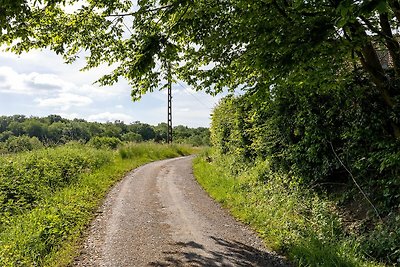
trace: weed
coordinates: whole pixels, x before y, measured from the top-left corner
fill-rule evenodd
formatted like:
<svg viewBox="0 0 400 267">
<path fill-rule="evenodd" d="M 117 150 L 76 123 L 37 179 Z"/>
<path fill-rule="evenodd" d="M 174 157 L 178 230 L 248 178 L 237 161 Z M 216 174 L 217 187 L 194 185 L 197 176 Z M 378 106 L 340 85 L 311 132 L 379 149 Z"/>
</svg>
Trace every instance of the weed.
<svg viewBox="0 0 400 267">
<path fill-rule="evenodd" d="M 140 165 L 153 160 L 179 156 L 193 152 L 188 147 L 159 145 L 151 143 L 130 145 L 120 148 L 119 153 L 108 150 L 99 150 L 82 145 L 75 144 L 62 147 L 31 152 L 12 156 L 0 159 L 0 266 L 67 266 L 76 254 L 79 241 L 81 234 L 92 218 L 94 212 L 100 204 L 110 187 L 123 177 L 125 173 Z"/>
<path fill-rule="evenodd" d="M 305 188 L 292 177 L 267 170 L 260 167 L 249 168 L 238 176 L 233 176 L 224 164 L 220 162 L 207 162 L 206 157 L 200 157 L 194 160 L 194 173 L 199 182 L 211 196 L 228 208 L 235 217 L 252 227 L 264 239 L 267 246 L 274 250 L 287 255 L 290 260 L 300 266 L 380 266 L 367 260 L 360 249 L 360 245 L 354 237 L 344 234 L 340 217 L 335 211 L 335 204 Z M 260 175 L 268 175 L 261 180 Z M 263 163 L 265 168 L 269 163 Z"/>
</svg>

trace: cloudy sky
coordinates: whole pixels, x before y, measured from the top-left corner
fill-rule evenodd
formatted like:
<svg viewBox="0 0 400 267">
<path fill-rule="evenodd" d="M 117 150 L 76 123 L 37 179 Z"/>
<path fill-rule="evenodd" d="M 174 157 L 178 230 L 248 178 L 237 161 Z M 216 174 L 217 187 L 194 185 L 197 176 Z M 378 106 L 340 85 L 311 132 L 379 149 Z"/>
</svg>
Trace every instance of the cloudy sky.
<svg viewBox="0 0 400 267">
<path fill-rule="evenodd" d="M 0 52 L 0 115 L 7 115 L 22 114 L 28 116 L 46 116 L 50 114 L 57 114 L 67 118 L 80 118 L 90 121 L 98 121 L 102 122 L 120 120 L 126 123 L 138 121 L 155 125 L 161 122 L 165 122 L 167 117 L 167 99 L 166 92 L 162 91 L 147 94 L 138 102 L 132 102 L 130 96 L 130 87 L 124 80 L 111 87 L 102 87 L 93 84 L 101 75 L 107 73 L 107 69 L 101 68 L 84 72 L 79 71 L 84 65 L 84 61 L 79 61 L 71 65 L 64 64 L 62 58 L 49 51 L 34 51 L 18 56 L 10 53 Z M 195 92 L 182 83 L 173 86 L 173 125 L 186 125 L 192 127 L 209 126 L 212 109 L 221 97 L 213 97 L 203 93 Z"/>
</svg>

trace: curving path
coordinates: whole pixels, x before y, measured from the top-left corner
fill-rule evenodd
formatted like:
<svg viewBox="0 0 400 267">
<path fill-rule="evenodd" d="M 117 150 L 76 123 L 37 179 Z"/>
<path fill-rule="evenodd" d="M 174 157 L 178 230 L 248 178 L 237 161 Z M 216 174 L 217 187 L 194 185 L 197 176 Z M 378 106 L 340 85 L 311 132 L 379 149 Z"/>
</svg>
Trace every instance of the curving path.
<svg viewBox="0 0 400 267">
<path fill-rule="evenodd" d="M 237 222 L 205 193 L 195 180 L 192 173 L 192 157 L 184 157 L 155 162 L 142 166 L 129 174 L 111 190 L 97 216 L 90 226 L 80 256 L 74 261 L 74 266 L 177 266 L 289 266 L 282 258 L 266 250 L 262 242 L 255 234 L 242 224 Z"/>
</svg>

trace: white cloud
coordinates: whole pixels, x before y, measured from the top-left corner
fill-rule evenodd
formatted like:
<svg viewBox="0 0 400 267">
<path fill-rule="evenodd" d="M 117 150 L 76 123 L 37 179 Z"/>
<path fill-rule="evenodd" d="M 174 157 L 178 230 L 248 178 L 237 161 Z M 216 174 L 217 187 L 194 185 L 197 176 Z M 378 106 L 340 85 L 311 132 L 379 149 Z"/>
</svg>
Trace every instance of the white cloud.
<svg viewBox="0 0 400 267">
<path fill-rule="evenodd" d="M 126 123 L 132 122 L 133 121 L 133 117 L 127 114 L 119 113 L 104 112 L 102 113 L 91 115 L 88 117 L 88 121 L 108 122 L 112 122 L 118 120 L 123 121 Z"/>
<path fill-rule="evenodd" d="M 27 74 L 22 74 L 18 73 L 11 68 L 2 66 L 0 68 L 0 92 L 4 93 L 19 94 L 31 95 L 36 94 L 42 94 L 50 90 L 56 90 L 60 88 L 57 81 L 56 77 L 52 75 L 45 75 L 34 72 Z"/>
<path fill-rule="evenodd" d="M 72 83 L 65 81 L 58 76 L 54 74 L 31 72 L 27 74 L 25 73 L 19 73 L 10 67 L 0 66 L 0 92 L 5 93 L 17 94 L 34 95 L 42 94 L 47 95 L 52 95 L 59 92 L 64 91 L 64 92 L 71 91 L 76 85 Z"/>
<path fill-rule="evenodd" d="M 41 86 L 47 87 L 48 86 L 61 87 L 61 86 L 66 83 L 56 75 L 52 74 L 40 74 L 36 72 L 32 72 L 27 75 L 21 74 L 20 76 L 24 77 L 25 76 L 27 80 L 27 82 L 31 82 L 38 87 Z"/>
<path fill-rule="evenodd" d="M 35 103 L 36 101 L 40 107 L 51 107 L 56 108 L 63 111 L 70 109 L 72 106 L 76 106 L 80 107 L 89 105 L 93 102 L 92 99 L 85 96 L 75 94 L 67 93 L 60 93 L 57 97 L 51 98 L 39 98 L 35 99 Z"/>
<path fill-rule="evenodd" d="M 82 93 L 90 97 L 94 97 L 103 99 L 107 99 L 111 96 L 124 95 L 129 95 L 130 91 L 126 87 L 122 86 L 119 87 L 115 86 L 114 87 L 106 86 L 102 87 L 93 85 L 84 84 L 83 86 L 71 88 L 70 92 L 71 91 Z"/>
<path fill-rule="evenodd" d="M 127 82 L 123 80 L 111 87 L 102 87 L 91 84 L 104 74 L 109 73 L 112 67 L 102 66 L 93 70 L 82 72 L 78 70 L 85 65 L 84 59 L 80 59 L 74 64 L 63 64 L 62 58 L 50 51 L 44 50 L 42 51 L 33 51 L 17 56 L 10 53 L 0 53 L 0 114 L 38 114 L 42 115 L 57 114 L 67 118 L 82 118 L 94 121 L 109 121 L 122 120 L 128 122 L 139 120 L 146 123 L 155 124 L 166 120 L 167 102 L 166 90 L 153 92 L 146 95 L 139 102 L 131 103 L 130 88 Z M 195 92 L 187 84 L 173 84 L 173 125 L 181 124 L 191 126 L 205 126 L 209 124 L 209 115 L 221 96 L 213 97 L 202 92 Z"/>
</svg>

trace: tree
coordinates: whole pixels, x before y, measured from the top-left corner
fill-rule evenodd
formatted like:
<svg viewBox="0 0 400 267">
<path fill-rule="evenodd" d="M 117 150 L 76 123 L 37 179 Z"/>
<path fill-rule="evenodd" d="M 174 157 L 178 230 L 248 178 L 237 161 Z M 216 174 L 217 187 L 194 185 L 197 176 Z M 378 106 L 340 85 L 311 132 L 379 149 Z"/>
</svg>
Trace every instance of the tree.
<svg viewBox="0 0 400 267">
<path fill-rule="evenodd" d="M 39 14 L 44 14 L 51 8 L 60 3 L 64 4 L 68 1 L 62 0 L 37 0 L 33 1 L 25 0 L 0 0 L 0 27 L 1 33 L 0 38 L 0 42 L 10 44 L 13 40 L 18 39 L 22 41 L 27 41 L 34 36 L 34 29 L 30 26 L 33 20 L 37 19 Z M 67 2 L 71 4 L 78 1 L 71 1 L 71 0 Z"/>
<path fill-rule="evenodd" d="M 132 132 L 137 133 L 141 135 L 143 141 L 147 141 L 155 138 L 156 135 L 154 129 L 148 124 L 137 122 L 134 123 L 129 125 L 128 128 L 130 132 Z"/>
<path fill-rule="evenodd" d="M 143 141 L 143 139 L 141 135 L 137 133 L 136 133 L 131 132 L 127 133 L 123 135 L 122 135 L 121 139 L 124 141 L 131 142 L 139 142 Z"/>
<path fill-rule="evenodd" d="M 44 139 L 47 135 L 48 129 L 46 124 L 39 122 L 38 118 L 31 118 L 25 121 L 24 121 L 23 125 L 24 133 L 25 133 L 30 137 L 36 137 L 43 141 Z"/>
<path fill-rule="evenodd" d="M 98 67 L 102 62 L 116 67 L 113 72 L 99 79 L 100 84 L 113 84 L 123 77 L 132 84 L 132 95 L 134 99 L 165 84 L 168 66 L 172 66 L 174 77 L 182 79 L 197 89 L 203 89 L 212 94 L 220 92 L 225 88 L 234 89 L 239 88 L 270 93 L 280 84 L 310 84 L 335 81 L 340 85 L 354 69 L 363 68 L 375 85 L 370 90 L 378 90 L 390 114 L 387 119 L 393 136 L 400 137 L 399 118 L 399 96 L 400 54 L 399 43 L 394 33 L 400 20 L 400 3 L 396 0 L 320 0 L 316 1 L 260 0 L 256 1 L 238 0 L 223 1 L 201 0 L 190 1 L 186 0 L 143 0 L 134 5 L 134 1 L 118 0 L 89 1 L 73 14 L 66 13 L 60 5 L 76 1 L 54 2 L 43 9 L 32 9 L 25 30 L 30 33 L 30 38 L 23 38 L 13 47 L 13 51 L 19 52 L 36 47 L 48 46 L 55 51 L 62 54 L 68 62 L 75 60 L 81 48 L 88 52 L 87 68 Z M 379 58 L 382 51 L 387 51 L 392 63 L 387 69 Z M 8 36 L 15 37 L 18 30 L 10 29 Z"/>
<path fill-rule="evenodd" d="M 157 142 L 166 142 L 167 138 L 167 135 L 168 127 L 167 123 L 163 122 L 164 123 L 160 123 L 156 126 L 152 128 L 154 128 L 155 135 L 154 140 Z"/>
</svg>

